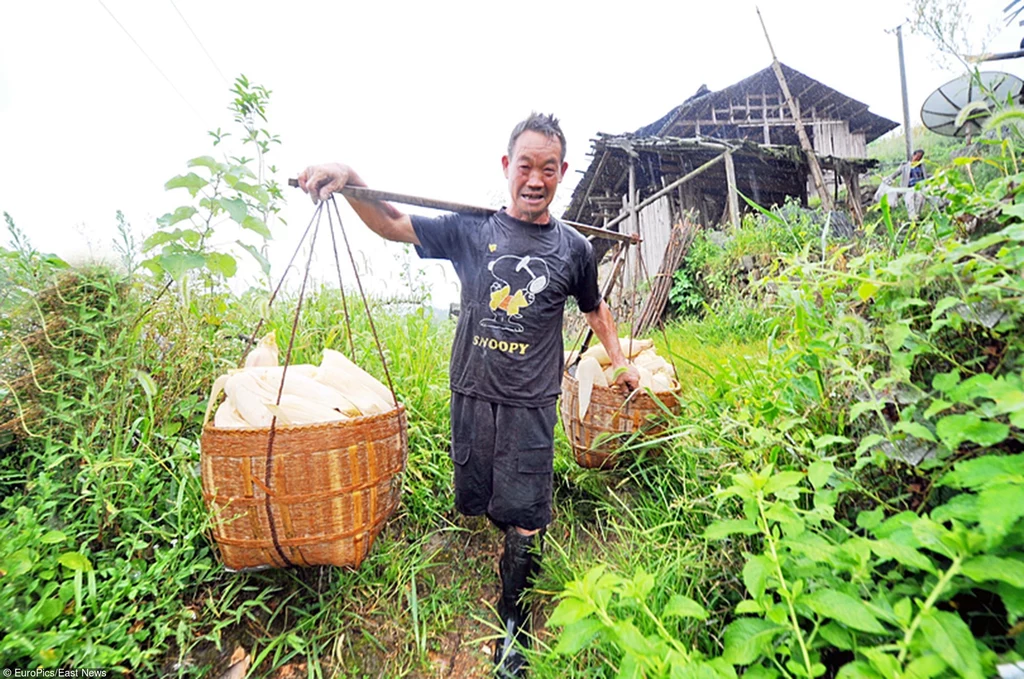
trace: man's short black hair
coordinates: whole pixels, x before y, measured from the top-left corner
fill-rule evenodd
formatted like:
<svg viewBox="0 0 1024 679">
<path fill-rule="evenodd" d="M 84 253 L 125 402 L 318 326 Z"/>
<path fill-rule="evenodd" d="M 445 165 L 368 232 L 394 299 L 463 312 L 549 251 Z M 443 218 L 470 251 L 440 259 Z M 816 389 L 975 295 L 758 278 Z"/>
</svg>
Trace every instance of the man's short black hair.
<svg viewBox="0 0 1024 679">
<path fill-rule="evenodd" d="M 508 147 L 508 157 L 512 157 L 516 140 L 522 134 L 527 131 L 539 132 L 549 138 L 557 137 L 561 147 L 561 155 L 560 162 L 564 162 L 566 154 L 566 141 L 558 120 L 553 114 L 540 114 L 532 111 L 530 116 L 516 125 L 511 134 Z"/>
<path fill-rule="evenodd" d="M 918 148 L 913 151 L 912 155 L 920 154 L 923 156 L 925 155 L 925 151 L 922 149 Z"/>
</svg>

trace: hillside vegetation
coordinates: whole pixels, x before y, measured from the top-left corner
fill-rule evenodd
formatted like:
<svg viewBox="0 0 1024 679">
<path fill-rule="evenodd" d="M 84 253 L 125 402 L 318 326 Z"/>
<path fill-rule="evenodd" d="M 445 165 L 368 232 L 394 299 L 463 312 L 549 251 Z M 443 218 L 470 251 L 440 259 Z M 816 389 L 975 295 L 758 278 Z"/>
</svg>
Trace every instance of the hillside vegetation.
<svg viewBox="0 0 1024 679">
<path fill-rule="evenodd" d="M 854 240 L 834 240 L 823 215 L 793 208 L 752 213 L 720 246 L 701 235 L 676 279 L 674 320 L 652 338 L 682 377 L 684 408 L 658 439 L 625 441 L 618 471 L 582 470 L 558 428 L 554 522 L 548 532 L 542 574 L 532 593 L 540 620 L 531 665 L 535 677 L 987 677 L 1024 654 L 1024 275 L 1024 213 L 1016 138 L 934 171 L 926 191 L 940 200 L 916 223 L 886 206 L 873 210 Z M 198 471 L 200 429 L 212 379 L 236 365 L 269 299 L 265 289 L 232 295 L 223 283 L 221 255 L 181 272 L 181 251 L 166 250 L 145 275 L 106 268 L 70 269 L 57 258 L 37 252 L 9 217 L 10 243 L 0 253 L 0 660 L 4 667 L 99 667 L 130 676 L 220 676 L 242 652 L 256 677 L 489 676 L 488 639 L 495 637 L 498 534 L 484 522 L 456 515 L 449 483 L 447 368 L 453 322 L 370 300 L 398 395 L 409 411 L 409 459 L 401 505 L 359 569 L 320 568 L 228 573 L 218 564 Z M 325 286 L 306 292 L 291 360 L 316 363 L 324 346 L 344 350 L 380 379 L 384 375 L 359 298 Z M 297 299 L 283 294 L 270 308 L 268 322 L 285 348 Z M 194 246 L 181 231 L 165 243 Z"/>
<path fill-rule="evenodd" d="M 925 153 L 925 158 L 937 166 L 941 166 L 948 158 L 950 153 L 966 147 L 965 139 L 940 135 L 927 129 L 922 125 L 913 127 L 912 140 L 912 149 L 922 149 Z M 879 160 L 883 168 L 894 168 L 906 160 L 905 139 L 899 129 L 878 139 L 869 144 L 867 148 L 868 157 Z"/>
</svg>

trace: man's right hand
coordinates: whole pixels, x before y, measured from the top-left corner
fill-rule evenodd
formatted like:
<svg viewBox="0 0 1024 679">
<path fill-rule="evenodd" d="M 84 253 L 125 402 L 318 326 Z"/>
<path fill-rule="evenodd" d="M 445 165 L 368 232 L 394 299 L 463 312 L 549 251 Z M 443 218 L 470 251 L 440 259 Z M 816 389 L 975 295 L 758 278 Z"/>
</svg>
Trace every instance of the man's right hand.
<svg viewBox="0 0 1024 679">
<path fill-rule="evenodd" d="M 414 231 L 410 217 L 385 201 L 348 198 L 349 203 L 362 220 L 372 231 L 389 240 L 417 245 L 421 244 Z M 309 195 L 315 204 L 328 199 L 333 193 L 341 191 L 346 186 L 366 187 L 366 183 L 359 177 L 351 167 L 338 163 L 330 163 L 310 166 L 298 174 L 298 186 Z"/>
<path fill-rule="evenodd" d="M 356 185 L 363 185 L 349 166 L 338 163 L 325 164 L 309 166 L 298 175 L 299 187 L 310 196 L 314 203 L 328 199 L 332 193 L 337 192 L 349 184 Z"/>
</svg>

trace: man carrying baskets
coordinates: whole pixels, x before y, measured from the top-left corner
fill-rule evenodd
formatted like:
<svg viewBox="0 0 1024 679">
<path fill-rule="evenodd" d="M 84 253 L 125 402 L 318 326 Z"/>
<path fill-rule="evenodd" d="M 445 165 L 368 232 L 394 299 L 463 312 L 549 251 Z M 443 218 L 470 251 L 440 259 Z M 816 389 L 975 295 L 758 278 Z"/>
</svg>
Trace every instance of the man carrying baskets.
<svg viewBox="0 0 1024 679">
<path fill-rule="evenodd" d="M 552 515 L 553 442 L 563 365 L 562 320 L 565 300 L 572 295 L 617 369 L 623 367 L 616 383 L 634 390 L 640 377 L 621 352 L 614 320 L 598 289 L 596 263 L 591 245 L 582 235 L 554 218 L 548 210 L 567 168 L 564 136 L 555 117 L 533 113 L 513 129 L 502 166 L 510 191 L 510 205 L 490 216 L 451 213 L 436 217 L 409 216 L 386 202 L 348 199 L 353 209 L 372 231 L 389 240 L 414 244 L 420 257 L 450 259 L 461 281 L 461 307 L 452 352 L 450 373 L 452 434 L 456 509 L 467 516 L 485 515 L 506 534 L 499 568 L 503 589 L 497 605 L 506 635 L 494 648 L 500 676 L 524 676 L 526 661 L 519 645 L 527 643 L 529 610 L 521 596 L 539 570 L 540 542 Z M 299 175 L 299 186 L 317 202 L 346 186 L 366 186 L 352 168 L 338 163 L 309 167 Z"/>
</svg>

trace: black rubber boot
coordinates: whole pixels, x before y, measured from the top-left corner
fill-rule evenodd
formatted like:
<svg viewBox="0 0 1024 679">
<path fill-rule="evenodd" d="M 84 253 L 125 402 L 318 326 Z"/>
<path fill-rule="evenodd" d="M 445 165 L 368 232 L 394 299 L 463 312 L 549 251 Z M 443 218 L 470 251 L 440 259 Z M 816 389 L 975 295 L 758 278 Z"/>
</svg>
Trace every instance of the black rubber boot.
<svg viewBox="0 0 1024 679">
<path fill-rule="evenodd" d="M 502 582 L 502 589 L 497 608 L 506 635 L 497 641 L 494 653 L 494 661 L 497 666 L 497 676 L 505 679 L 526 677 L 527 660 L 521 649 L 529 644 L 530 622 L 530 607 L 521 598 L 539 570 L 543 531 L 528 536 L 520 534 L 515 527 L 509 527 L 505 534 L 505 542 L 499 570 Z"/>
</svg>

